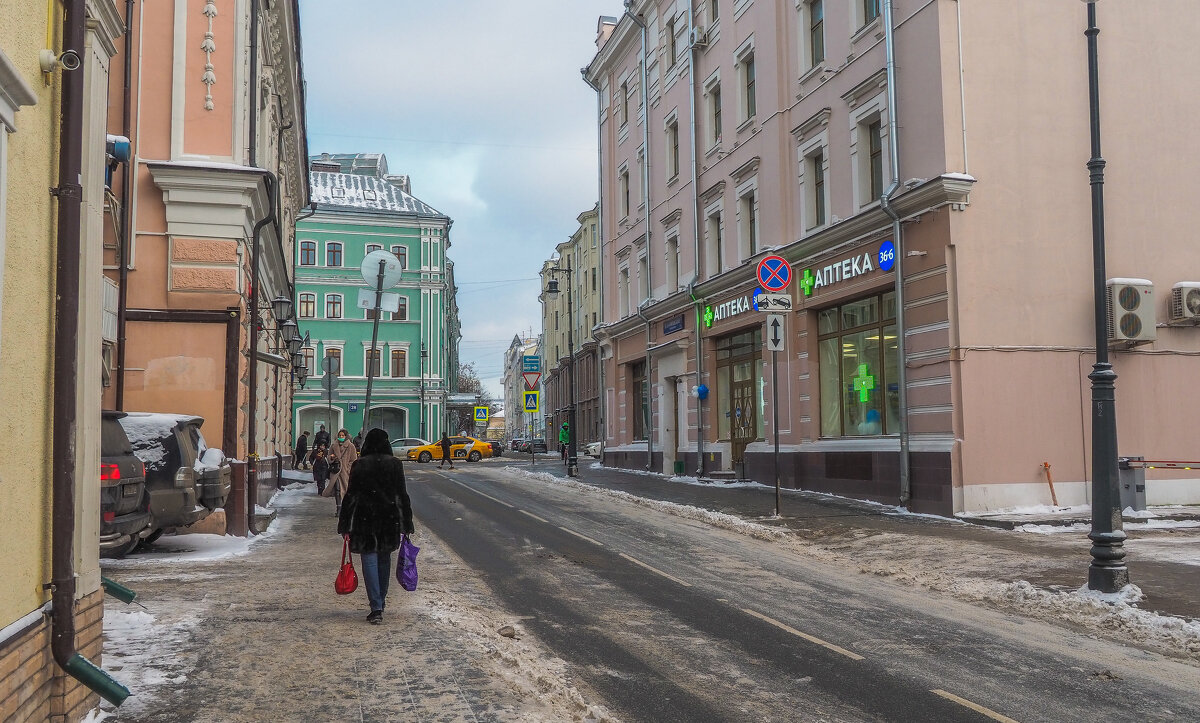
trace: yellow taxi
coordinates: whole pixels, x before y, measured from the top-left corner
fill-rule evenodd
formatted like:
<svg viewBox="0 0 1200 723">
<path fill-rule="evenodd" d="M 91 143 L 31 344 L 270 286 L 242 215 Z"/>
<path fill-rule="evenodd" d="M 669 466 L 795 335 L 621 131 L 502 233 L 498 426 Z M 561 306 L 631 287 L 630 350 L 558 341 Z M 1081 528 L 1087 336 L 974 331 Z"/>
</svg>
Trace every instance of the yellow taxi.
<svg viewBox="0 0 1200 723">
<path fill-rule="evenodd" d="M 465 460 L 475 462 L 492 455 L 491 444 L 483 440 L 467 436 L 450 436 L 452 460 Z M 442 459 L 442 448 L 439 440 L 429 444 L 409 449 L 407 453 L 407 459 L 423 463 Z"/>
</svg>

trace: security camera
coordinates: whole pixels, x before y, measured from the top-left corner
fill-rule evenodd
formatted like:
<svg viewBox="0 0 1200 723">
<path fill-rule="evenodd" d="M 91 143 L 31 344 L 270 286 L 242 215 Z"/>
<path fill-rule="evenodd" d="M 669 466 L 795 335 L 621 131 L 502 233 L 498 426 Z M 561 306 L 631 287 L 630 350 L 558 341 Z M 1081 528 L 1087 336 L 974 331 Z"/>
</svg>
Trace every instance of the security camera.
<svg viewBox="0 0 1200 723">
<path fill-rule="evenodd" d="M 59 57 L 59 63 L 65 70 L 72 71 L 79 69 L 82 64 L 79 54 L 73 50 L 65 50 Z"/>
</svg>

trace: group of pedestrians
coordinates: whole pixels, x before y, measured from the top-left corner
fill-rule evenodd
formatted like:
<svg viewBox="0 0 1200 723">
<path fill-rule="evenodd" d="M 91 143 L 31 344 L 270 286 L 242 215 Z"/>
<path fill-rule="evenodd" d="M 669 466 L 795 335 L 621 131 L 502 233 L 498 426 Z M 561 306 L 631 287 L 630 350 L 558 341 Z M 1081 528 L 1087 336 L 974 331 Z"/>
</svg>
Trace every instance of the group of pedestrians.
<svg viewBox="0 0 1200 723">
<path fill-rule="evenodd" d="M 307 431 L 302 432 L 296 443 L 293 469 L 311 468 L 319 496 L 334 498 L 339 534 L 347 540 L 350 552 L 360 555 L 362 572 L 370 609 L 367 622 L 381 624 L 392 568 L 392 554 L 399 548 L 404 535 L 414 533 L 412 510 L 401 461 L 394 457 L 387 431 L 377 428 L 370 430 L 364 439 L 360 433 L 351 439 L 347 429 L 340 429 L 333 439 L 322 424 L 314 436 L 310 449 Z"/>
</svg>

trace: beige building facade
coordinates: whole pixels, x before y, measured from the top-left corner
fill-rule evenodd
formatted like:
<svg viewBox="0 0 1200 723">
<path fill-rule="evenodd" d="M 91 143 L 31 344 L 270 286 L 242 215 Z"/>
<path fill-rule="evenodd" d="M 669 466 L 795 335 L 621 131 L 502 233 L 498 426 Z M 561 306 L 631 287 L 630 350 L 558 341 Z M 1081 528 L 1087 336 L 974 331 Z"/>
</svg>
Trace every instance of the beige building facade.
<svg viewBox="0 0 1200 723">
<path fill-rule="evenodd" d="M 504 355 L 503 395 L 505 434 L 508 439 L 526 439 L 543 435 L 545 430 L 543 407 L 541 403 L 542 385 L 540 379 L 532 391 L 539 392 L 537 412 L 525 412 L 524 396 L 527 386 L 522 375 L 528 358 L 537 359 L 537 366 L 544 372 L 545 365 L 540 353 L 539 339 L 531 336 L 518 335 L 514 337 Z"/>
<path fill-rule="evenodd" d="M 599 93 L 604 308 L 598 337 L 605 379 L 605 464 L 724 476 L 774 481 L 774 440 L 780 442 L 783 485 L 870 499 L 943 514 L 1050 503 L 1043 463 L 1050 462 L 1060 503 L 1085 503 L 1090 476 L 1089 379 L 1094 352 L 1085 5 L 1081 3 L 961 3 L 945 0 L 895 3 L 891 30 L 884 25 L 883 1 L 643 0 L 598 26 L 598 51 L 584 77 Z M 1177 159 L 1169 118 L 1192 118 L 1200 108 L 1199 78 L 1171 71 L 1192 62 L 1184 1 L 1100 4 L 1101 106 L 1107 174 L 1107 276 L 1143 303 L 1134 340 L 1114 342 L 1120 455 L 1182 461 L 1195 456 L 1187 423 L 1196 395 L 1180 394 L 1165 380 L 1194 378 L 1200 370 L 1200 329 L 1171 303 L 1200 280 L 1200 249 L 1184 237 L 1200 212 L 1188 200 L 1199 184 Z M 792 276 L 775 386 L 763 313 L 755 310 L 756 266 L 770 254 L 784 257 Z M 1193 470 L 1149 470 L 1149 503 L 1200 502 L 1200 479 Z M 894 80 L 885 61 L 889 31 L 895 46 Z M 901 480 L 901 431 L 908 450 L 909 474 Z"/>
</svg>

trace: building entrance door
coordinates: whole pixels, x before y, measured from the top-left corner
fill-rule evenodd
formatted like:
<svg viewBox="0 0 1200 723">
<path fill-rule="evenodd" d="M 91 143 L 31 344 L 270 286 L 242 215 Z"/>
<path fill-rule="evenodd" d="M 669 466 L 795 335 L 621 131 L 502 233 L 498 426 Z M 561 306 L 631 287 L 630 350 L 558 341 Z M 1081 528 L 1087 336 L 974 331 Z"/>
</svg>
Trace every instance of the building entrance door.
<svg viewBox="0 0 1200 723">
<path fill-rule="evenodd" d="M 731 387 L 731 458 L 734 466 L 743 465 L 746 447 L 757 438 L 757 406 L 752 361 L 746 360 L 733 365 Z"/>
</svg>

